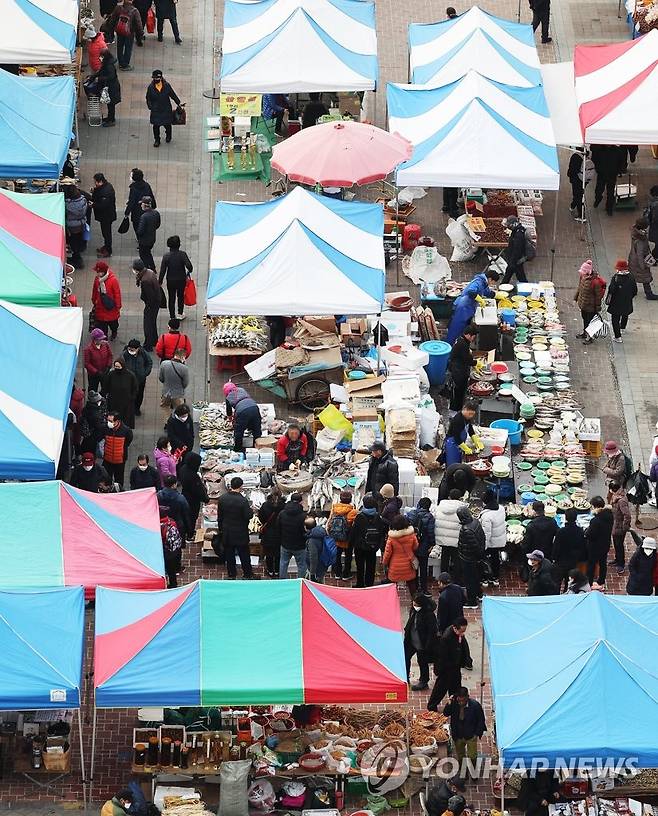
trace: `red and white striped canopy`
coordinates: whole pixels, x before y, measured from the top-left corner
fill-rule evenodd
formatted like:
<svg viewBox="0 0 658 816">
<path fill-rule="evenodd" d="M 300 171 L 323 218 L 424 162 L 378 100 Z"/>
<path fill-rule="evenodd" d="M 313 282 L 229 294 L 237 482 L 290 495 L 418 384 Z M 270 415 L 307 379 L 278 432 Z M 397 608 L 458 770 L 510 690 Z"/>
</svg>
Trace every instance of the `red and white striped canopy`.
<svg viewBox="0 0 658 816">
<path fill-rule="evenodd" d="M 574 56 L 575 85 L 580 121 L 584 142 L 597 144 L 658 144 L 658 30 L 652 30 L 647 34 L 635 40 L 607 45 L 588 46 L 576 45 Z"/>
</svg>

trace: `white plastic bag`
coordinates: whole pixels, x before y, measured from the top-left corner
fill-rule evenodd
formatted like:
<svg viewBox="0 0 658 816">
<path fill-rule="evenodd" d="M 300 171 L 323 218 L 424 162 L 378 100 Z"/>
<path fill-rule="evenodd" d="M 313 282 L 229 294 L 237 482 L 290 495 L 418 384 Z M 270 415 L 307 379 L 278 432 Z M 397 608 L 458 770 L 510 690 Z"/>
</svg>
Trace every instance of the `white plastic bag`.
<svg viewBox="0 0 658 816">
<path fill-rule="evenodd" d="M 420 447 L 427 445 L 434 447 L 436 444 L 436 438 L 439 425 L 441 421 L 441 415 L 435 410 L 425 407 L 421 409 L 420 422 Z"/>
<path fill-rule="evenodd" d="M 261 812 L 271 812 L 274 808 L 276 799 L 276 795 L 272 785 L 268 780 L 259 779 L 253 782 L 250 787 L 248 793 L 248 804 L 251 809 Z"/>
<path fill-rule="evenodd" d="M 413 251 L 410 259 L 409 272 L 410 276 L 414 282 L 423 281 L 434 283 L 440 280 L 451 278 L 451 270 L 448 262 L 446 258 L 438 253 L 436 247 L 417 246 Z"/>
<path fill-rule="evenodd" d="M 468 216 L 465 214 L 457 219 L 450 219 L 445 231 L 450 240 L 453 247 L 453 252 L 450 259 L 452 261 L 463 261 L 470 260 L 476 253 L 477 247 L 465 225 Z"/>
</svg>

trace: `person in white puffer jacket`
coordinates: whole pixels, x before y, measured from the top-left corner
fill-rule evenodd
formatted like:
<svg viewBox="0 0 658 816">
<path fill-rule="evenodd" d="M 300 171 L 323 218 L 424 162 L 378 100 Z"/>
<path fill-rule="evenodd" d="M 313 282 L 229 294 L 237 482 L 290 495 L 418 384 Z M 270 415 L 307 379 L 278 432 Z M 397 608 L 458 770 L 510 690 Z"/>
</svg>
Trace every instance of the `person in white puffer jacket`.
<svg viewBox="0 0 658 816">
<path fill-rule="evenodd" d="M 461 526 L 456 514 L 459 509 L 467 507 L 466 503 L 462 498 L 462 492 L 458 490 L 452 490 L 449 494 L 449 498 L 441 500 L 437 506 L 435 516 L 435 547 L 430 557 L 436 557 L 440 547 L 440 566 L 441 572 L 449 572 L 456 578 L 455 570 L 459 571 L 457 548 Z"/>
<path fill-rule="evenodd" d="M 506 544 L 506 515 L 504 507 L 499 505 L 495 495 L 492 491 L 488 490 L 484 497 L 484 508 L 479 519 L 485 534 L 486 544 L 486 555 L 491 568 L 492 579 L 487 582 L 489 586 L 499 586 L 500 554 Z"/>
</svg>

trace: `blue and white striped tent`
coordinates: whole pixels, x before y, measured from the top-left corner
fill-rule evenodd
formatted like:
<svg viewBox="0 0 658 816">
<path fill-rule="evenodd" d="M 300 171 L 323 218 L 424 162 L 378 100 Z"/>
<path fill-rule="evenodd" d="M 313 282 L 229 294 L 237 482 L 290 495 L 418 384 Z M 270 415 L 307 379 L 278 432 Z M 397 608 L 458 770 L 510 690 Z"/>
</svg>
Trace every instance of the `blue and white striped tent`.
<svg viewBox="0 0 658 816">
<path fill-rule="evenodd" d="M 545 190 L 557 190 L 559 186 L 559 168 L 555 138 L 542 87 L 516 88 L 493 82 L 471 71 L 462 79 L 439 88 L 389 84 L 387 88 L 389 131 L 404 136 L 415 146 L 412 158 L 398 167 L 396 178 L 399 185 L 450 187 L 535 188 Z"/>
<path fill-rule="evenodd" d="M 353 91 L 374 89 L 377 81 L 377 49 L 374 2 L 367 0 L 226 0 L 224 11 L 224 30 L 220 76 L 221 89 L 225 92 L 278 93 L 320 91 Z"/>
<path fill-rule="evenodd" d="M 0 64 L 65 64 L 70 62 L 75 48 L 79 9 L 78 0 L 2 0 L 2 24 L 0 28 Z"/>
<path fill-rule="evenodd" d="M 475 70 L 488 79 L 501 83 L 520 87 L 531 87 L 541 84 L 540 64 L 531 25 L 513 22 L 494 16 L 475 6 L 457 18 L 431 24 L 409 24 L 410 71 L 412 83 L 436 87 L 445 85 L 460 79 L 471 70 Z"/>
<path fill-rule="evenodd" d="M 39 480 L 54 479 L 65 431 L 83 321 L 81 308 L 39 308 L 0 301 L 0 345 L 5 351 L 0 375 L 0 479 Z"/>
<path fill-rule="evenodd" d="M 298 186 L 285 196 L 263 203 L 217 203 L 207 291 L 207 315 L 244 315 L 365 314 L 381 312 L 384 296 L 383 211 L 381 205 L 358 202 L 346 202 L 314 194 Z"/>
</svg>

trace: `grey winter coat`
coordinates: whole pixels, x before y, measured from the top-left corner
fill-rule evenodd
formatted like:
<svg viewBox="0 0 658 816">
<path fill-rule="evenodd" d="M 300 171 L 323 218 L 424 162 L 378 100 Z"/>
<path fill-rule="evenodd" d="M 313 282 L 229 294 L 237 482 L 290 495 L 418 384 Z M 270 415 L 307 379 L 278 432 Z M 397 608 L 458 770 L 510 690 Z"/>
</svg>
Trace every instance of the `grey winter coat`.
<svg viewBox="0 0 658 816">
<path fill-rule="evenodd" d="M 185 397 L 185 391 L 189 383 L 189 370 L 185 364 L 179 361 L 173 360 L 166 360 L 161 363 L 159 374 L 159 379 L 163 386 L 162 392 L 164 396 L 168 396 L 173 399 Z"/>
</svg>

